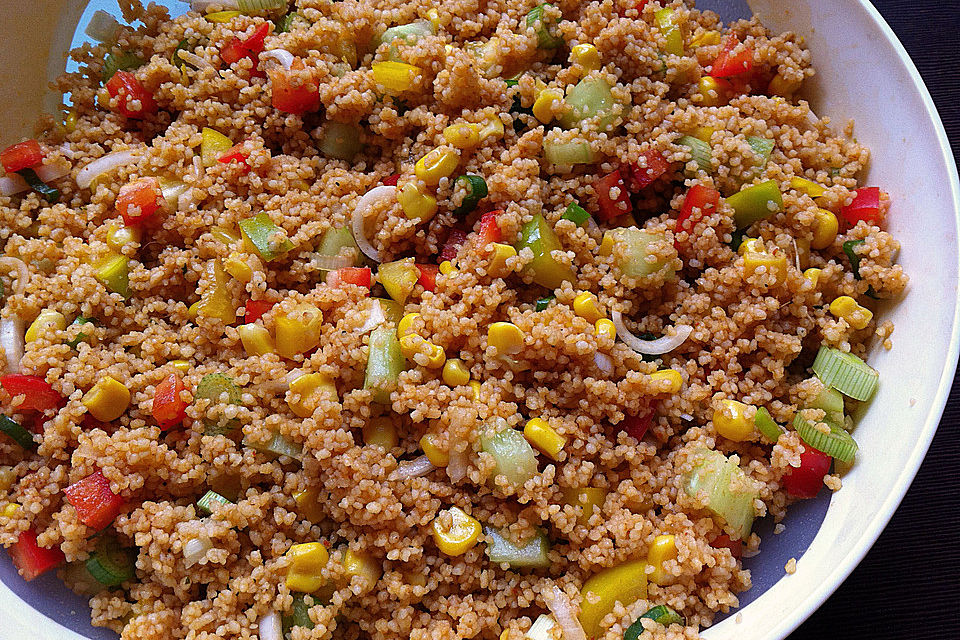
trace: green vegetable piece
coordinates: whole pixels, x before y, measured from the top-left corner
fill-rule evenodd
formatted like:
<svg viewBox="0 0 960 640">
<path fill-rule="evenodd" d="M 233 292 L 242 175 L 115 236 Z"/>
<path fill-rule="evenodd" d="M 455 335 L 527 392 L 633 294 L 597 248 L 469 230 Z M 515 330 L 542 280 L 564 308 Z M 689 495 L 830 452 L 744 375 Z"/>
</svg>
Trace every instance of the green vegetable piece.
<svg viewBox="0 0 960 640">
<path fill-rule="evenodd" d="M 395 325 L 397 325 L 402 317 L 403 313 L 403 306 L 393 300 L 382 298 L 374 298 L 380 305 L 384 316 L 387 321 L 391 322 Z"/>
<path fill-rule="evenodd" d="M 804 442 L 827 455 L 844 462 L 851 462 L 855 457 L 858 447 L 854 439 L 840 424 L 828 417 L 822 421 L 830 427 L 830 433 L 823 433 L 808 421 L 798 412 L 795 416 L 793 426 Z"/>
<path fill-rule="evenodd" d="M 180 57 L 179 52 L 188 50 L 190 47 L 190 42 L 186 39 L 182 39 L 178 44 L 171 56 L 171 64 L 181 70 L 186 66 L 186 62 Z"/>
<path fill-rule="evenodd" d="M 555 300 L 555 296 L 550 295 L 539 299 L 535 302 L 535 311 L 543 311 L 547 309 L 552 301 Z"/>
<path fill-rule="evenodd" d="M 405 362 L 396 333 L 394 328 L 381 326 L 372 331 L 369 338 L 369 353 L 365 379 L 364 388 L 372 390 L 374 403 L 390 404 L 390 395 L 397 387 L 399 373 L 404 370 Z"/>
<path fill-rule="evenodd" d="M 600 77 L 587 77 L 582 80 L 569 91 L 564 101 L 566 108 L 559 118 L 561 126 L 568 129 L 581 126 L 582 121 L 599 117 L 596 122 L 597 129 L 601 131 L 608 131 L 619 122 L 621 116 L 626 110 L 626 106 L 616 100 L 612 94 L 611 87 L 605 79 Z"/>
<path fill-rule="evenodd" d="M 21 176 L 31 189 L 46 200 L 50 205 L 59 202 L 60 196 L 59 190 L 47 184 L 42 180 L 38 176 L 34 170 L 30 168 L 25 168 L 17 171 L 16 173 Z"/>
<path fill-rule="evenodd" d="M 401 25 L 397 25 L 386 29 L 380 38 L 380 44 L 388 43 L 392 44 L 395 40 L 399 39 L 408 44 L 415 44 L 420 37 L 432 35 L 436 33 L 432 23 L 426 20 L 420 20 L 412 23 Z"/>
<path fill-rule="evenodd" d="M 377 279 L 391 297 L 400 304 L 404 304 L 419 279 L 419 272 L 412 257 L 381 264 L 377 272 Z"/>
<path fill-rule="evenodd" d="M 282 229 L 273 223 L 269 216 L 262 211 L 254 217 L 241 220 L 239 225 L 246 249 L 257 253 L 264 260 L 269 262 L 282 257 L 295 247 Z"/>
<path fill-rule="evenodd" d="M 302 445 L 301 445 L 290 440 L 278 432 L 274 432 L 270 440 L 263 442 L 254 441 L 247 438 L 242 439 L 243 444 L 261 453 L 279 456 L 286 456 L 295 459 L 299 459 L 302 454 Z"/>
<path fill-rule="evenodd" d="M 361 253 L 349 227 L 340 227 L 338 228 L 330 228 L 324 233 L 317 251 L 321 256 L 339 256 L 343 255 L 351 257 L 353 266 L 359 266 L 362 262 Z"/>
<path fill-rule="evenodd" d="M 80 595 L 93 596 L 100 592 L 104 589 L 104 585 L 95 579 L 86 568 L 86 561 L 76 561 L 67 564 L 63 570 L 63 578 L 65 583 L 70 586 L 71 590 Z"/>
<path fill-rule="evenodd" d="M 678 144 L 688 147 L 693 159 L 697 164 L 699 169 L 710 174 L 712 170 L 712 148 L 709 143 L 693 136 L 685 135 L 678 139 Z"/>
<path fill-rule="evenodd" d="M 706 507 L 715 516 L 724 522 L 733 537 L 743 539 L 749 535 L 755 515 L 753 503 L 758 494 L 742 470 L 720 452 L 704 449 L 699 455 L 700 459 L 692 471 L 684 476 L 684 489 L 688 495 L 695 496 L 702 492 L 706 497 Z"/>
<path fill-rule="evenodd" d="M 268 13 L 276 12 L 280 10 L 285 10 L 288 4 L 288 0 L 237 0 L 237 6 L 241 12 L 248 15 Z"/>
<path fill-rule="evenodd" d="M 505 83 L 508 88 L 513 87 L 518 85 L 519 78 L 521 74 L 516 75 L 512 78 L 505 80 Z"/>
<path fill-rule="evenodd" d="M 521 485 L 538 473 L 536 454 L 533 448 L 519 431 L 507 428 L 492 436 L 485 436 L 481 438 L 481 446 L 483 451 L 493 456 L 496 464 L 490 479 L 500 475 L 505 476 L 509 482 L 515 485 Z"/>
<path fill-rule="evenodd" d="M 545 568 L 550 566 L 550 561 L 548 555 L 550 548 L 550 543 L 545 532 L 540 530 L 533 537 L 521 544 L 516 544 L 504 533 L 490 526 L 484 525 L 484 532 L 487 538 L 486 552 L 491 562 L 499 564 L 506 563 L 512 568 L 523 568 L 530 567 Z"/>
<path fill-rule="evenodd" d="M 110 80 L 117 71 L 126 71 L 138 68 L 145 64 L 144 59 L 135 53 L 129 52 L 122 52 L 118 53 L 110 53 L 105 57 L 102 73 L 102 79 L 104 83 Z"/>
<path fill-rule="evenodd" d="M 825 385 L 836 389 L 846 396 L 863 401 L 869 400 L 873 396 L 879 385 L 879 374 L 861 359 L 850 353 L 822 345 L 812 366 L 813 371 Z"/>
<path fill-rule="evenodd" d="M 527 13 L 525 26 L 535 28 L 538 41 L 538 48 L 545 49 L 554 49 L 563 44 L 564 40 L 556 35 L 556 26 L 552 18 L 545 16 L 545 10 L 554 6 L 547 3 L 542 3 Z"/>
<path fill-rule="evenodd" d="M 727 198 L 726 202 L 734 209 L 734 218 L 737 228 L 745 228 L 756 222 L 767 218 L 783 209 L 783 199 L 776 180 L 769 180 L 764 182 L 748 187 Z"/>
<path fill-rule="evenodd" d="M 308 629 L 313 629 L 315 625 L 309 616 L 309 609 L 319 602 L 314 597 L 307 594 L 294 592 L 293 594 L 293 602 L 290 611 L 282 616 L 282 626 L 285 634 L 294 627 L 304 627 Z M 307 601 L 308 597 L 310 600 L 309 604 Z"/>
<path fill-rule="evenodd" d="M 538 214 L 533 220 L 523 226 L 520 239 L 515 248 L 519 252 L 526 248 L 532 249 L 534 259 L 525 267 L 525 271 L 532 275 L 534 282 L 549 289 L 556 289 L 565 281 L 571 281 L 575 280 L 575 274 L 571 266 L 561 264 L 552 257 L 551 252 L 562 248 L 560 242 L 553 229 L 542 215 Z"/>
<path fill-rule="evenodd" d="M 644 619 L 649 619 L 662 625 L 668 627 L 673 624 L 685 625 L 685 620 L 680 614 L 665 605 L 657 605 L 650 609 L 627 628 L 624 634 L 624 640 L 637 640 L 645 630 L 641 621 Z"/>
<path fill-rule="evenodd" d="M 460 205 L 452 213 L 456 216 L 461 217 L 467 215 L 475 209 L 480 200 L 488 195 L 488 188 L 483 176 L 469 175 L 460 175 L 455 181 L 455 185 L 463 185 L 467 192 Z"/>
<path fill-rule="evenodd" d="M 617 262 L 617 266 L 623 275 L 631 277 L 643 277 L 651 275 L 665 269 L 670 269 L 669 263 L 663 260 L 652 262 L 647 261 L 650 251 L 649 246 L 655 242 L 663 241 L 664 237 L 660 234 L 648 232 L 636 227 L 622 227 L 606 231 L 615 244 L 625 243 L 625 251 Z"/>
<path fill-rule="evenodd" d="M 821 409 L 825 411 L 828 417 L 840 423 L 844 421 L 844 409 L 845 411 L 843 396 L 837 389 L 824 385 L 824 387 L 818 395 L 808 406 L 811 408 Z"/>
<path fill-rule="evenodd" d="M 198 510 L 210 516 L 213 513 L 214 505 L 221 504 L 232 504 L 232 502 L 225 497 L 214 491 L 208 490 L 197 502 L 197 506 Z"/>
<path fill-rule="evenodd" d="M 114 254 L 99 265 L 94 276 L 99 280 L 112 292 L 120 294 L 123 298 L 128 299 L 131 295 L 131 291 L 129 285 L 129 260 L 126 256 Z"/>
<path fill-rule="evenodd" d="M 25 428 L 8 416 L 0 414 L 0 431 L 12 439 L 17 445 L 26 450 L 32 451 L 37 449 L 38 445 L 33 438 L 33 435 Z"/>
<path fill-rule="evenodd" d="M 773 420 L 768 410 L 764 407 L 759 407 L 756 412 L 754 420 L 754 425 L 759 432 L 770 442 L 775 443 L 779 440 L 779 436 L 786 431 Z"/>
<path fill-rule="evenodd" d="M 72 348 L 76 349 L 81 342 L 85 342 L 89 343 L 91 336 L 83 332 L 79 332 L 76 337 L 68 341 L 67 344 Z M 71 324 L 74 325 L 95 324 L 93 319 L 82 316 L 77 316 Z"/>
<path fill-rule="evenodd" d="M 670 8 L 665 8 L 656 11 L 654 15 L 657 25 L 666 41 L 665 49 L 666 53 L 678 56 L 684 56 L 683 35 L 681 27 L 677 22 L 674 9 Z"/>
<path fill-rule="evenodd" d="M 291 11 L 277 21 L 277 33 L 283 33 L 292 31 L 296 21 L 302 19 L 302 16 L 296 11 Z"/>
<path fill-rule="evenodd" d="M 361 131 L 359 125 L 330 121 L 325 124 L 322 138 L 319 144 L 320 151 L 329 157 L 350 162 L 360 153 L 363 147 L 360 139 Z"/>
<path fill-rule="evenodd" d="M 864 239 L 847 241 L 842 244 L 842 250 L 846 255 L 851 265 L 851 268 L 855 279 L 860 280 L 861 276 L 859 270 L 861 258 L 856 252 L 856 248 L 860 245 L 865 244 Z"/>
<path fill-rule="evenodd" d="M 768 161 L 775 144 L 773 140 L 756 136 L 748 136 L 747 140 L 756 158 L 756 166 L 761 167 L 765 167 Z"/>
<path fill-rule="evenodd" d="M 564 219 L 572 221 L 578 226 L 583 226 L 590 218 L 589 213 L 576 202 L 571 202 L 568 206 L 562 217 Z"/>
<path fill-rule="evenodd" d="M 121 548 L 117 540 L 109 536 L 105 536 L 100 539 L 94 552 L 86 562 L 86 568 L 95 579 L 105 586 L 116 586 L 135 577 L 135 558 L 133 550 Z"/>
<path fill-rule="evenodd" d="M 224 403 L 224 393 L 226 399 L 225 403 L 239 405 L 242 401 L 242 395 L 240 390 L 230 377 L 219 373 L 212 373 L 204 376 L 196 388 L 195 399 L 207 399 L 213 404 Z M 205 421 L 204 435 L 225 435 L 240 427 L 239 419 L 233 418 L 223 422 Z"/>
<path fill-rule="evenodd" d="M 574 142 L 558 143 L 547 140 L 543 143 L 544 158 L 549 164 L 562 165 L 591 164 L 595 163 L 599 160 L 599 156 L 590 146 L 588 142 Z"/>
</svg>

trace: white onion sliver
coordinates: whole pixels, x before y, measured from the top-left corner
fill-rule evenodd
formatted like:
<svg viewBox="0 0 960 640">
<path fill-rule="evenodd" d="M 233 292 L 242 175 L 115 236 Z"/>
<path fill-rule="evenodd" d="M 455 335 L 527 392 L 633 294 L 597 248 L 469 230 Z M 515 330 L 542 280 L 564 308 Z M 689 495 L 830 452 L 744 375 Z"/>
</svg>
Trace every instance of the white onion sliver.
<svg viewBox="0 0 960 640">
<path fill-rule="evenodd" d="M 360 333 L 365 333 L 376 328 L 386 320 L 382 307 L 379 301 L 371 299 L 370 304 L 371 307 L 366 320 L 363 326 L 359 330 Z"/>
<path fill-rule="evenodd" d="M 12 174 L 0 178 L 0 195 L 9 196 L 28 191 L 30 188 L 29 184 L 20 176 L 16 174 Z M 71 169 L 69 164 L 58 163 L 53 165 L 44 165 L 36 169 L 37 177 L 44 182 L 48 183 L 59 179 L 69 174 Z"/>
<path fill-rule="evenodd" d="M 140 149 L 130 149 L 128 150 L 113 152 L 105 155 L 93 161 L 86 165 L 78 172 L 76 180 L 78 186 L 85 189 L 89 187 L 97 176 L 104 173 L 134 162 L 136 156 Z"/>
<path fill-rule="evenodd" d="M 449 462 L 446 468 L 447 474 L 452 482 L 457 482 L 463 479 L 466 475 L 468 463 L 468 457 L 466 448 L 462 449 L 451 446 L 449 453 Z"/>
<path fill-rule="evenodd" d="M 0 319 L 0 347 L 2 347 L 7 361 L 7 373 L 12 374 L 16 374 L 20 372 L 20 362 L 24 354 L 25 343 L 24 340 L 24 329 L 22 320 L 17 316 Z"/>
<path fill-rule="evenodd" d="M 290 70 L 295 57 L 288 51 L 281 48 L 261 52 L 259 56 L 261 60 L 269 59 L 273 59 L 279 62 L 285 70 Z"/>
<path fill-rule="evenodd" d="M 598 351 L 594 355 L 594 362 L 598 369 L 607 375 L 611 375 L 614 371 L 614 364 L 610 356 L 602 352 Z"/>
<path fill-rule="evenodd" d="M 19 294 L 24 292 L 30 277 L 27 266 L 21 259 L 8 256 L 0 257 L 0 271 L 10 271 L 15 277 L 16 281 L 15 285 L 12 289 L 13 293 Z"/>
<path fill-rule="evenodd" d="M 199 537 L 197 538 L 192 538 L 185 543 L 183 549 L 183 554 L 186 566 L 190 567 L 196 564 L 205 558 L 207 552 L 213 548 L 213 543 L 206 537 Z"/>
<path fill-rule="evenodd" d="M 433 471 L 436 467 L 430 462 L 426 455 L 407 461 L 402 461 L 392 476 L 392 480 L 404 480 L 423 476 Z"/>
<path fill-rule="evenodd" d="M 615 310 L 610 314 L 617 331 L 617 337 L 633 350 L 644 355 L 660 355 L 668 353 L 683 344 L 692 333 L 693 327 L 689 325 L 675 325 L 675 335 L 666 335 L 653 340 L 644 340 L 631 333 L 624 324 L 622 314 Z"/>
<path fill-rule="evenodd" d="M 109 44 L 113 44 L 118 40 L 121 25 L 112 15 L 102 10 L 96 10 L 84 31 L 85 35 L 99 42 Z"/>
<path fill-rule="evenodd" d="M 259 622 L 258 629 L 258 633 L 260 640 L 283 640 L 282 627 L 280 616 L 275 612 L 270 612 L 262 617 Z"/>
<path fill-rule="evenodd" d="M 311 265 L 318 270 L 335 270 L 352 266 L 355 260 L 349 256 L 341 256 L 343 255 L 332 256 L 315 253 L 311 257 Z"/>
<path fill-rule="evenodd" d="M 193 52 L 181 50 L 177 53 L 179 58 L 191 66 L 198 69 L 208 68 L 216 70 L 216 67 L 209 61 Z"/>
<path fill-rule="evenodd" d="M 372 189 L 362 196 L 357 203 L 351 219 L 354 238 L 362 252 L 369 258 L 379 263 L 380 259 L 379 252 L 375 249 L 367 238 L 364 227 L 364 219 L 374 204 L 386 199 L 396 199 L 397 186 L 381 185 Z"/>
<path fill-rule="evenodd" d="M 555 584 L 551 584 L 540 592 L 546 605 L 553 615 L 562 632 L 563 640 L 588 640 L 582 626 L 577 617 L 574 607 L 565 593 Z"/>
</svg>

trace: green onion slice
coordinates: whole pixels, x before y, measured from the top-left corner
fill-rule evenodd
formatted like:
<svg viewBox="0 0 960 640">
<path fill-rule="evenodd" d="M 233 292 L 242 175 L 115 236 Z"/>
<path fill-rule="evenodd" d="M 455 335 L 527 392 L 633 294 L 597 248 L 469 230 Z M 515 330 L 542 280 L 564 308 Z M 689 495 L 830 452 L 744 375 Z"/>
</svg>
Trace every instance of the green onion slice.
<svg viewBox="0 0 960 640">
<path fill-rule="evenodd" d="M 246 14 L 267 13 L 287 8 L 288 0 L 237 0 L 237 5 L 240 11 Z"/>
<path fill-rule="evenodd" d="M 102 78 L 103 82 L 109 81 L 117 71 L 125 71 L 135 69 L 142 66 L 146 63 L 143 58 L 136 54 L 131 52 L 121 52 L 119 53 L 111 53 L 106 56 L 102 72 Z"/>
<path fill-rule="evenodd" d="M 488 195 L 488 187 L 483 177 L 476 175 L 468 175 L 460 175 L 455 182 L 455 186 L 461 184 L 466 188 L 467 193 L 464 197 L 461 203 L 452 213 L 456 216 L 463 216 L 468 214 L 474 210 L 481 199 Z"/>
<path fill-rule="evenodd" d="M 848 258 L 855 279 L 860 280 L 861 276 L 859 272 L 859 268 L 861 257 L 856 252 L 856 248 L 860 245 L 864 244 L 864 239 L 847 241 L 842 244 L 842 249 Z"/>
<path fill-rule="evenodd" d="M 756 165 L 761 168 L 766 166 L 770 155 L 775 145 L 773 140 L 756 136 L 748 136 L 747 141 L 756 157 Z"/>
<path fill-rule="evenodd" d="M 754 422 L 756 428 L 766 439 L 773 443 L 777 442 L 780 435 L 786 431 L 773 420 L 768 410 L 764 407 L 759 407 L 755 415 Z"/>
<path fill-rule="evenodd" d="M 535 311 L 543 311 L 547 309 L 551 302 L 556 298 L 553 296 L 548 296 L 536 300 L 535 305 Z"/>
<path fill-rule="evenodd" d="M 535 28 L 538 41 L 538 48 L 545 49 L 553 49 L 558 47 L 563 43 L 563 39 L 555 35 L 555 25 L 552 20 L 544 15 L 546 8 L 554 6 L 548 3 L 542 3 L 527 13 L 526 20 L 526 26 Z"/>
<path fill-rule="evenodd" d="M 244 444 L 262 453 L 299 459 L 302 454 L 302 445 L 291 441 L 277 431 L 267 443 L 261 443 L 250 441 L 245 438 L 243 441 Z"/>
<path fill-rule="evenodd" d="M 171 56 L 171 64 L 176 67 L 182 70 L 186 66 L 186 62 L 180 57 L 179 52 L 188 50 L 190 47 L 190 42 L 186 39 L 182 39 L 178 44 Z"/>
<path fill-rule="evenodd" d="M 540 530 L 533 537 L 521 544 L 514 543 L 507 534 L 488 525 L 484 525 L 484 533 L 487 539 L 486 553 L 492 563 L 507 563 L 513 568 L 533 567 L 544 568 L 551 566 L 548 556 L 550 544 L 545 532 Z"/>
<path fill-rule="evenodd" d="M 812 366 L 813 371 L 825 385 L 832 387 L 849 397 L 863 401 L 869 400 L 873 396 L 879 385 L 879 374 L 861 359 L 850 353 L 822 345 Z"/>
<path fill-rule="evenodd" d="M 282 33 L 291 31 L 295 21 L 301 17 L 297 11 L 291 11 L 277 21 L 277 32 Z"/>
<path fill-rule="evenodd" d="M 858 447 L 852 436 L 839 424 L 826 417 L 823 422 L 831 428 L 829 433 L 822 432 L 809 422 L 798 412 L 795 417 L 793 425 L 800 437 L 809 445 L 825 454 L 844 462 L 851 462 L 855 457 Z"/>
<path fill-rule="evenodd" d="M 135 559 L 132 550 L 121 548 L 117 540 L 111 537 L 102 537 L 96 549 L 86 563 L 86 567 L 89 572 L 97 581 L 106 586 L 115 586 L 133 578 L 135 574 Z"/>
<path fill-rule="evenodd" d="M 721 453 L 713 450 L 703 450 L 695 467 L 684 478 L 684 489 L 688 495 L 695 496 L 702 491 L 706 497 L 706 509 L 726 523 L 728 529 L 734 537 L 744 539 L 749 535 L 755 515 L 753 503 L 759 493 L 739 466 Z"/>
<path fill-rule="evenodd" d="M 627 629 L 624 633 L 624 640 L 637 640 L 645 630 L 641 621 L 644 619 L 650 619 L 666 627 L 675 624 L 685 625 L 685 620 L 681 615 L 666 605 L 657 605 L 650 609 L 632 624 Z"/>
<path fill-rule="evenodd" d="M 710 173 L 712 168 L 711 162 L 712 158 L 712 149 L 710 144 L 692 136 L 686 135 L 679 138 L 678 144 L 689 147 L 693 160 L 695 160 L 700 170 Z"/>
<path fill-rule="evenodd" d="M 41 180 L 35 171 L 29 168 L 25 168 L 15 172 L 22 177 L 32 190 L 45 199 L 50 204 L 54 204 L 58 202 L 60 198 L 60 194 L 59 190 Z"/>
<path fill-rule="evenodd" d="M 284 614 L 282 618 L 283 629 L 286 633 L 293 627 L 304 627 L 308 629 L 313 629 L 315 625 L 309 616 L 308 611 L 317 602 L 314 597 L 301 593 L 294 593 L 292 606 L 289 612 Z M 310 598 L 310 602 L 306 602 L 306 598 Z"/>
<path fill-rule="evenodd" d="M 543 142 L 544 157 L 547 162 L 552 164 L 559 165 L 591 164 L 599 161 L 599 155 L 592 150 L 589 143 L 580 141 L 576 142 L 557 143 L 548 140 Z"/>
<path fill-rule="evenodd" d="M 221 403 L 223 394 L 227 394 L 226 404 L 240 405 L 242 396 L 240 390 L 230 377 L 219 373 L 212 373 L 204 376 L 196 388 L 195 398 L 209 400 L 212 404 Z M 233 418 L 222 424 L 207 420 L 205 424 L 204 434 L 209 436 L 226 435 L 240 427 L 239 419 Z"/>
<path fill-rule="evenodd" d="M 212 490 L 208 490 L 197 502 L 197 506 L 200 511 L 208 515 L 211 515 L 215 504 L 233 504 L 227 498 Z"/>
<path fill-rule="evenodd" d="M 326 156 L 345 161 L 352 162 L 356 155 L 362 151 L 361 130 L 359 126 L 354 124 L 331 121 L 324 126 L 322 137 L 319 144 L 320 151 Z"/>
<path fill-rule="evenodd" d="M 26 450 L 35 450 L 38 446 L 30 432 L 11 418 L 5 415 L 0 414 L 0 431 L 11 438 L 21 447 Z"/>
<path fill-rule="evenodd" d="M 576 202 L 571 202 L 568 206 L 561 219 L 571 220 L 578 226 L 583 226 L 590 218 L 589 213 Z"/>
<path fill-rule="evenodd" d="M 767 218 L 784 209 L 782 195 L 776 180 L 769 180 L 745 188 L 726 198 L 726 202 L 734 209 L 734 220 L 737 228 L 745 228 L 758 221 Z"/>
<path fill-rule="evenodd" d="M 68 341 L 67 344 L 72 348 L 76 349 L 81 342 L 89 342 L 90 336 L 83 332 L 79 332 L 76 337 Z M 93 319 L 82 316 L 77 316 L 72 323 L 72 325 L 95 324 Z"/>
</svg>

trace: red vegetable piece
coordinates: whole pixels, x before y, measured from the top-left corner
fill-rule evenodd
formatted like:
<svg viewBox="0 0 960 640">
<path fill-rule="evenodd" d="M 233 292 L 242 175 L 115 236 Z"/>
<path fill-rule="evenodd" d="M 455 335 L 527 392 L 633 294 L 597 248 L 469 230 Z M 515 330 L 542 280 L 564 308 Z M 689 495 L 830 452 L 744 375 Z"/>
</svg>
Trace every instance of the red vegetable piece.
<svg viewBox="0 0 960 640">
<path fill-rule="evenodd" d="M 619 170 L 615 170 L 599 179 L 595 188 L 597 193 L 599 209 L 599 220 L 605 222 L 632 212 L 632 207 L 626 187 Z"/>
<path fill-rule="evenodd" d="M 25 580 L 30 581 L 63 563 L 66 559 L 59 547 L 50 548 L 40 547 L 37 542 L 37 533 L 32 527 L 19 534 L 18 541 L 8 548 L 14 565 Z"/>
<path fill-rule="evenodd" d="M 247 155 L 243 149 L 243 142 L 233 146 L 218 158 L 219 163 L 229 164 L 235 161 L 241 164 L 244 172 L 249 171 L 250 167 L 247 161 Z"/>
<path fill-rule="evenodd" d="M 710 545 L 715 548 L 727 548 L 731 553 L 734 558 L 738 559 L 742 558 L 743 548 L 742 542 L 738 539 L 732 539 L 728 534 L 724 533 L 719 535 L 710 542 Z"/>
<path fill-rule="evenodd" d="M 800 465 L 797 469 L 792 467 L 783 477 L 783 484 L 789 494 L 799 498 L 814 498 L 823 486 L 823 479 L 830 469 L 832 458 L 826 454 L 808 445 L 803 445 L 803 451 L 800 457 Z"/>
<path fill-rule="evenodd" d="M 156 386 L 152 412 L 153 416 L 160 428 L 164 431 L 181 424 L 186 415 L 187 402 L 182 399 L 181 394 L 186 388 L 179 374 L 171 373 Z"/>
<path fill-rule="evenodd" d="M 626 432 L 630 436 L 638 440 L 642 440 L 652 425 L 655 412 L 652 406 L 646 409 L 646 410 L 635 416 L 627 415 L 623 421 L 619 425 L 621 430 Z"/>
<path fill-rule="evenodd" d="M 427 291 L 435 291 L 436 285 L 436 279 L 439 272 L 439 268 L 437 265 L 423 264 L 416 264 L 419 274 L 418 283 Z"/>
<path fill-rule="evenodd" d="M 636 192 L 647 187 L 668 171 L 670 165 L 659 151 L 653 150 L 649 150 L 641 154 L 641 157 L 645 159 L 645 167 L 641 167 L 639 162 L 630 165 L 630 172 L 628 188 L 632 191 Z"/>
<path fill-rule="evenodd" d="M 245 304 L 245 309 L 244 322 L 247 324 L 253 323 L 260 319 L 260 318 L 274 306 L 274 303 L 264 300 L 248 300 Z"/>
<path fill-rule="evenodd" d="M 138 226 L 154 215 L 163 200 L 162 190 L 158 179 L 154 177 L 144 177 L 123 186 L 120 190 L 116 200 L 116 210 L 123 218 L 126 226 Z"/>
<path fill-rule="evenodd" d="M 351 284 L 369 289 L 372 285 L 372 273 L 370 267 L 344 267 L 336 271 L 339 283 Z"/>
<path fill-rule="evenodd" d="M 313 76 L 306 77 L 301 73 L 296 74 L 288 72 L 282 68 L 272 69 L 268 72 L 272 87 L 272 105 L 278 110 L 293 114 L 300 115 L 320 109 L 319 84 Z M 302 59 L 296 58 L 291 66 L 292 70 L 297 71 L 305 69 Z"/>
<path fill-rule="evenodd" d="M 725 78 L 750 72 L 753 68 L 753 52 L 750 47 L 742 46 L 736 34 L 730 34 L 725 39 L 721 52 L 713 63 L 710 75 L 717 78 Z"/>
<path fill-rule="evenodd" d="M 479 231 L 481 248 L 484 248 L 491 243 L 499 242 L 502 238 L 502 234 L 496 219 L 503 210 L 495 210 L 483 214 L 480 220 L 480 227 Z"/>
<path fill-rule="evenodd" d="M 105 85 L 112 98 L 117 98 L 118 102 L 116 109 L 119 114 L 132 119 L 143 119 L 157 112 L 158 108 L 152 94 L 145 89 L 134 73 L 127 71 L 117 71 Z M 139 101 L 139 105 L 132 104 Z"/>
<path fill-rule="evenodd" d="M 841 212 L 842 216 L 850 226 L 854 226 L 861 220 L 866 222 L 871 225 L 879 223 L 881 217 L 880 200 L 880 189 L 877 187 L 864 187 L 854 191 L 854 198 L 850 205 L 842 207 Z"/>
<path fill-rule="evenodd" d="M 389 176 L 382 181 L 382 184 L 386 186 L 396 186 L 399 180 L 400 174 L 394 174 Z"/>
<path fill-rule="evenodd" d="M 65 402 L 62 396 L 42 378 L 36 376 L 19 374 L 8 374 L 0 378 L 0 384 L 12 397 L 23 395 L 24 399 L 17 409 L 30 411 L 28 410 L 44 411 L 61 407 Z"/>
<path fill-rule="evenodd" d="M 14 173 L 23 169 L 30 168 L 42 163 L 44 156 L 43 152 L 38 142 L 34 139 L 30 139 L 10 146 L 0 153 L 0 161 L 6 173 Z"/>
<path fill-rule="evenodd" d="M 125 504 L 123 499 L 111 490 L 109 481 L 99 470 L 85 478 L 67 487 L 63 491 L 67 500 L 76 510 L 79 520 L 88 526 L 99 531 L 110 525 L 120 512 Z"/>
<path fill-rule="evenodd" d="M 231 65 L 245 57 L 250 59 L 253 63 L 252 75 L 256 77 L 263 77 L 263 73 L 258 68 L 258 57 L 265 47 L 265 38 L 271 32 L 272 27 L 270 23 L 265 22 L 258 26 L 252 35 L 242 41 L 235 37 L 226 43 L 222 48 L 220 54 L 223 61 Z"/>
<path fill-rule="evenodd" d="M 461 247 L 467 239 L 467 234 L 463 231 L 459 229 L 452 229 L 449 233 L 440 254 L 440 261 L 453 261 L 457 256 Z"/>
<path fill-rule="evenodd" d="M 690 188 L 685 197 L 675 228 L 675 233 L 682 231 L 692 232 L 697 222 L 705 215 L 709 215 L 715 212 L 719 204 L 720 196 L 719 191 L 701 184 L 697 184 Z"/>
</svg>

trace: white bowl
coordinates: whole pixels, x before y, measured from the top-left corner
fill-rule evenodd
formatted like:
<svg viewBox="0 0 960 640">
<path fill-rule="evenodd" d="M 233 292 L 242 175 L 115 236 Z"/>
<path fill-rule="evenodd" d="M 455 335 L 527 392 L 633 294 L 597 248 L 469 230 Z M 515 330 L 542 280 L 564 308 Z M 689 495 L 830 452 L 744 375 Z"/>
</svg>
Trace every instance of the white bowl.
<svg viewBox="0 0 960 640">
<path fill-rule="evenodd" d="M 832 499 L 799 503 L 786 519 L 787 533 L 765 538 L 761 555 L 753 560 L 756 588 L 744 595 L 749 604 L 704 633 L 708 639 L 777 640 L 785 637 L 819 607 L 863 558 L 889 520 L 909 486 L 934 435 L 954 376 L 960 344 L 960 307 L 958 301 L 960 206 L 960 185 L 948 141 L 932 101 L 914 65 L 886 23 L 866 0 L 753 0 L 750 6 L 773 31 L 793 30 L 806 37 L 818 72 L 806 90 L 817 114 L 832 116 L 838 127 L 855 118 L 857 138 L 872 149 L 872 163 L 865 183 L 882 186 L 893 198 L 888 230 L 903 243 L 899 261 L 912 278 L 906 299 L 883 314 L 896 323 L 893 351 L 875 350 L 869 361 L 881 372 L 881 388 L 856 430 L 860 451 L 856 465 Z M 118 13 L 114 2 L 36 0 L 8 4 L 0 33 L 7 45 L 0 49 L 0 86 L 7 87 L 0 113 L 0 144 L 4 146 L 28 134 L 39 111 L 56 106 L 56 97 L 43 98 L 46 81 L 63 70 L 63 53 L 71 43 L 78 23 L 85 25 L 96 6 Z M 83 601 L 65 595 L 52 575 L 28 584 L 18 579 L 5 557 L 0 565 L 0 609 L 6 615 L 0 638 L 79 640 L 114 636 L 91 626 Z M 797 572 L 787 577 L 782 566 L 789 557 L 798 558 Z M 162 3 L 181 13 L 185 5 L 173 0 Z"/>
</svg>

